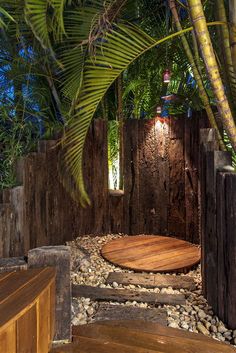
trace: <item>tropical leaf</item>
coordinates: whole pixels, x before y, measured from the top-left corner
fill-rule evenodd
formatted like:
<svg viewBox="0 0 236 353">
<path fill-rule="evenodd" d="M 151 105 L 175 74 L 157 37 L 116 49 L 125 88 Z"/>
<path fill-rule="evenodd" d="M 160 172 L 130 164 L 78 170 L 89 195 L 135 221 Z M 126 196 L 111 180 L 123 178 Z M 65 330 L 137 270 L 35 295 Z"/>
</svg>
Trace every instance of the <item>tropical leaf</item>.
<svg viewBox="0 0 236 353">
<path fill-rule="evenodd" d="M 81 85 L 81 79 L 83 72 L 84 61 L 88 50 L 95 55 L 93 44 L 97 38 L 103 36 L 106 31 L 110 29 L 114 20 L 119 13 L 121 8 L 126 4 L 127 0 L 107 0 L 105 3 L 104 0 L 97 0 L 91 2 L 90 6 L 81 6 L 75 9 L 66 11 L 65 15 L 65 29 L 67 36 L 66 41 L 66 45 L 60 49 L 61 55 L 60 59 L 64 69 L 62 75 L 62 80 L 63 84 L 62 91 L 65 96 L 73 101 L 77 98 Z"/>
<path fill-rule="evenodd" d="M 35 36 L 40 42 L 43 48 L 46 49 L 50 47 L 51 47 L 48 28 L 48 21 L 47 14 L 49 3 L 47 0 L 37 0 L 37 3 L 33 0 L 26 0 L 25 3 L 25 19 L 31 28 Z"/>
<path fill-rule="evenodd" d="M 0 14 L 2 15 L 11 21 L 15 22 L 14 18 L 7 12 L 4 8 L 0 7 Z M 6 27 L 6 25 L 3 19 L 0 16 L 0 28 Z"/>
<path fill-rule="evenodd" d="M 50 37 L 50 33 L 54 33 L 56 36 L 61 38 L 61 35 L 65 33 L 64 26 L 64 20 L 63 13 L 66 0 L 25 0 L 25 18 L 27 22 L 31 28 L 35 36 L 40 42 L 44 49 L 52 48 L 51 43 Z"/>
</svg>

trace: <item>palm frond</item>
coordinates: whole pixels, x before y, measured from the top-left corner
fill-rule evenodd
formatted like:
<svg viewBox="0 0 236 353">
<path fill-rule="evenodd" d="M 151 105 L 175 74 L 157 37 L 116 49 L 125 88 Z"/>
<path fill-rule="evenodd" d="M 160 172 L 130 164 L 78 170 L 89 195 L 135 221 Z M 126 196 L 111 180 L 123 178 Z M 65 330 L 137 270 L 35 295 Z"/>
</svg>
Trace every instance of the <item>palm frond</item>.
<svg viewBox="0 0 236 353">
<path fill-rule="evenodd" d="M 25 3 L 25 19 L 31 28 L 35 36 L 40 42 L 43 48 L 47 49 L 47 48 L 51 47 L 48 28 L 48 22 L 47 13 L 49 4 L 47 0 L 37 0 L 37 3 L 33 0 L 26 0 Z"/>
<path fill-rule="evenodd" d="M 65 33 L 64 24 L 64 18 L 63 13 L 66 0 L 25 0 L 25 19 L 31 28 L 35 36 L 40 42 L 43 48 L 46 49 L 51 48 L 50 33 L 53 33 L 57 38 L 61 38 L 61 35 Z"/>
<path fill-rule="evenodd" d="M 4 8 L 0 7 L 0 14 L 4 16 L 7 19 L 13 22 L 15 22 L 14 18 L 7 12 Z M 3 19 L 0 16 L 0 28 L 2 28 L 6 27 L 6 25 Z"/>
</svg>

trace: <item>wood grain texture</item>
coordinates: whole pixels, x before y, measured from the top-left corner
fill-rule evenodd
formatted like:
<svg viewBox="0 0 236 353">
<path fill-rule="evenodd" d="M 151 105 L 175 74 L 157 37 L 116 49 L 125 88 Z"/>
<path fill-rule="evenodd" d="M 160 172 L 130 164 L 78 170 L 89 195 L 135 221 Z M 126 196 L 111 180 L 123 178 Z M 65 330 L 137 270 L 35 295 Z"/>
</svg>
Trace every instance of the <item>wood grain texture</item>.
<svg viewBox="0 0 236 353">
<path fill-rule="evenodd" d="M 111 284 L 114 282 L 125 285 L 133 285 L 142 286 L 148 288 L 162 288 L 171 287 L 175 289 L 183 289 L 194 290 L 196 286 L 194 281 L 192 277 L 184 276 L 177 276 L 158 274 L 151 275 L 149 274 L 130 273 L 116 272 L 111 272 L 106 279 L 106 283 Z"/>
<path fill-rule="evenodd" d="M 174 238 L 159 236 L 135 236 L 131 237 L 125 237 L 111 241 L 102 248 L 101 253 L 104 258 L 110 262 L 121 267 L 131 269 L 136 271 L 163 272 L 178 271 L 189 268 L 190 268 L 200 262 L 200 249 L 197 247 L 185 241 Z"/>
<path fill-rule="evenodd" d="M 37 248 L 30 250 L 28 254 L 28 267 L 33 269 L 48 266 L 55 268 L 56 272 L 56 310 L 55 333 L 55 340 L 71 340 L 71 293 L 70 270 L 71 261 L 70 248 L 67 246 L 44 246 L 46 247 Z"/>
<path fill-rule="evenodd" d="M 207 284 L 207 289 L 206 293 L 207 299 L 209 303 L 217 313 L 218 309 L 218 301 L 214 299 L 218 289 L 217 262 L 218 241 L 217 236 L 217 220 L 216 197 L 216 181 L 217 169 L 231 164 L 231 156 L 229 152 L 215 151 L 207 151 L 206 154 L 206 206 L 205 204 L 206 219 L 204 235 L 205 238 L 204 243 L 204 251 L 205 257 L 204 262 L 206 271 L 204 280 Z"/>
<path fill-rule="evenodd" d="M 211 295 L 214 296 L 214 300 L 218 302 L 218 315 L 229 327 L 234 329 L 236 326 L 236 300 L 235 296 L 236 290 L 236 243 L 235 239 L 236 219 L 236 173 L 218 173 L 217 178 L 217 196 L 216 200 L 217 212 L 217 252 L 215 255 L 215 260 L 217 263 L 216 269 L 218 282 L 217 283 L 217 291 Z"/>
<path fill-rule="evenodd" d="M 167 312 L 165 309 L 149 308 L 143 308 L 128 306 L 130 307 L 120 305 L 116 305 L 100 303 L 97 311 L 93 318 L 96 321 L 113 320 L 117 320 L 118 317 L 120 321 L 121 320 L 142 320 L 146 322 L 151 322 L 158 323 L 162 325 L 167 325 Z"/>
<path fill-rule="evenodd" d="M 143 292 L 132 290 L 122 289 L 100 288 L 91 286 L 81 285 L 72 285 L 72 297 L 85 297 L 89 298 L 93 300 L 102 301 L 109 301 L 122 302 L 131 301 L 144 302 L 154 304 L 182 305 L 186 304 L 185 296 L 182 294 L 165 294 L 159 293 Z"/>
<path fill-rule="evenodd" d="M 1 258 L 0 261 L 0 273 L 5 272 L 21 270 L 26 270 L 27 268 L 27 264 L 24 257 L 13 257 L 9 258 Z"/>
<path fill-rule="evenodd" d="M 30 308 L 25 314 L 18 319 L 16 323 L 17 327 L 17 337 L 16 341 L 17 347 L 17 353 L 30 353 L 37 352 L 37 317 L 36 304 Z"/>
<path fill-rule="evenodd" d="M 37 304 L 38 327 L 38 329 L 39 333 L 40 331 L 40 338 L 38 341 L 38 351 L 41 352 L 47 352 L 50 348 L 51 339 L 50 334 L 51 336 L 50 329 L 50 292 L 48 287 L 47 289 L 39 298 Z"/>
<path fill-rule="evenodd" d="M 166 334 L 158 334 L 154 335 L 146 332 L 142 332 L 142 330 L 137 330 L 130 328 L 119 326 L 112 326 L 112 321 L 110 324 L 104 325 L 97 323 L 91 325 L 77 326 L 74 330 L 74 342 L 79 341 L 81 337 L 111 341 L 118 344 L 120 343 L 126 346 L 128 346 L 135 351 L 135 347 L 161 352 L 190 353 L 188 352 L 209 353 L 213 353 L 235 352 L 235 349 L 223 344 L 220 345 L 212 340 L 207 341 L 207 340 L 200 341 L 200 336 L 198 340 L 188 339 L 188 332 L 185 331 L 185 336 L 183 337 L 173 336 L 173 330 L 171 335 L 168 335 L 168 327 L 164 327 L 163 330 Z"/>
<path fill-rule="evenodd" d="M 56 295 L 52 286 L 55 281 L 55 272 L 53 268 L 45 268 L 43 269 L 38 269 L 15 272 L 5 273 L 0 274 L 0 352 L 9 353 L 47 353 L 51 346 L 53 318 L 50 317 L 55 314 L 51 310 L 51 305 L 53 301 L 51 297 Z"/>
<path fill-rule="evenodd" d="M 218 144 L 215 130 L 211 128 L 212 129 L 200 129 L 200 147 L 199 178 L 200 185 L 199 190 L 199 196 L 200 222 L 199 220 L 200 226 L 200 232 L 201 254 L 201 266 L 202 282 L 203 292 L 206 296 L 207 289 L 206 276 L 207 267 L 205 265 L 205 256 L 206 258 L 205 249 L 205 243 L 206 239 L 205 232 L 205 226 L 207 221 L 206 204 L 206 152 L 209 151 L 219 150 L 219 146 Z"/>
<path fill-rule="evenodd" d="M 181 330 L 173 329 L 152 323 L 146 323 L 143 321 L 106 321 L 93 324 L 73 327 L 74 343 L 70 345 L 65 345 L 51 350 L 51 353 L 61 353 L 65 352 L 76 353 L 91 353 L 95 352 L 102 353 L 132 353 L 174 353 L 231 353 L 236 352 L 235 348 L 206 337 L 200 334 L 195 334 Z"/>
<path fill-rule="evenodd" d="M 21 316 L 23 312 L 27 311 L 28 305 L 33 304 L 37 299 L 40 294 L 46 289 L 48 285 L 55 280 L 55 273 L 54 269 L 50 268 L 46 268 L 44 269 L 38 270 L 38 274 L 33 273 L 32 278 L 27 280 L 28 283 L 15 291 L 9 295 L 9 297 L 0 304 L 0 328 L 12 321 Z M 0 285 L 4 287 L 4 281 L 0 281 Z M 26 271 L 22 271 L 22 276 L 25 276 Z"/>
<path fill-rule="evenodd" d="M 2 352 L 7 353 L 15 353 L 16 351 L 16 323 L 14 322 L 9 325 L 3 330 L 0 329 L 0 348 Z"/>
</svg>

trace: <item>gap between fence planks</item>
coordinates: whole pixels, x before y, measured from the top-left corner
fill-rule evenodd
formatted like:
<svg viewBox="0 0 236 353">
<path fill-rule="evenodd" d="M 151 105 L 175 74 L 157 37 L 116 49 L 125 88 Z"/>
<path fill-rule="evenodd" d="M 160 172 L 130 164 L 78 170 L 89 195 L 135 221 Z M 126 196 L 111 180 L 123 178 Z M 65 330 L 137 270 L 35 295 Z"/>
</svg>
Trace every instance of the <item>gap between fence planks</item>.
<svg viewBox="0 0 236 353">
<path fill-rule="evenodd" d="M 140 308 L 138 307 L 118 305 L 100 303 L 97 311 L 93 318 L 96 322 L 99 321 L 111 321 L 119 319 L 120 320 L 136 320 L 134 321 L 141 320 L 147 322 L 151 322 L 160 324 L 167 327 L 167 313 L 166 309 L 162 308 Z"/>
<path fill-rule="evenodd" d="M 186 305 L 185 295 L 181 294 L 166 294 L 158 293 L 142 292 L 131 290 L 123 289 L 119 289 L 101 288 L 83 285 L 72 285 L 72 297 L 85 297 L 89 298 L 93 300 L 102 301 L 113 301 L 122 302 L 131 301 L 144 302 L 152 304 L 182 305 Z"/>
<path fill-rule="evenodd" d="M 147 274 L 135 274 L 115 272 L 110 272 L 105 283 L 110 284 L 114 282 L 124 285 L 137 285 L 142 286 L 148 288 L 162 288 L 171 287 L 175 289 L 182 289 L 195 290 L 196 287 L 193 278 L 185 276 L 179 276 L 167 275 L 157 274 L 153 275 Z"/>
</svg>

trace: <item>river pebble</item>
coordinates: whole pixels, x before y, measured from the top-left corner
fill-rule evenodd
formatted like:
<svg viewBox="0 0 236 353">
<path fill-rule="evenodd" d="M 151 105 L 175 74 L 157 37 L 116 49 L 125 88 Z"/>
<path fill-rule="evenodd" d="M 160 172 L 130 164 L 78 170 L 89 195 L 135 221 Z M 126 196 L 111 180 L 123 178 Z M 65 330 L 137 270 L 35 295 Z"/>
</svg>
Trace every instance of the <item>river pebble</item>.
<svg viewBox="0 0 236 353">
<path fill-rule="evenodd" d="M 187 330 L 191 332 L 200 333 L 218 340 L 231 344 L 236 345 L 236 331 L 229 330 L 219 318 L 215 316 L 211 308 L 202 294 L 200 266 L 188 272 L 187 275 L 193 277 L 196 285 L 196 290 L 190 292 L 183 289 L 177 290 L 170 287 L 159 289 L 160 288 L 150 289 L 133 285 L 127 286 L 123 286 L 115 282 L 110 285 L 106 285 L 105 282 L 109 272 L 122 272 L 131 273 L 134 271 L 124 270 L 105 261 L 100 254 L 101 247 L 109 241 L 125 236 L 121 234 L 109 234 L 105 236 L 88 236 L 80 237 L 73 241 L 68 243 L 71 248 L 72 259 L 71 270 L 71 282 L 77 284 L 83 284 L 105 288 L 124 288 L 142 291 L 171 294 L 178 293 L 183 293 L 187 295 L 186 305 L 169 306 L 171 305 L 157 306 L 166 308 L 168 316 L 168 326 L 174 328 Z M 98 303 L 87 298 L 73 298 L 72 303 L 72 325 L 80 325 L 93 322 L 93 318 L 98 308 Z M 124 306 L 134 306 L 146 308 L 154 307 L 146 303 L 127 302 L 125 303 L 115 303 Z M 185 274 L 180 275 L 185 276 Z"/>
</svg>

